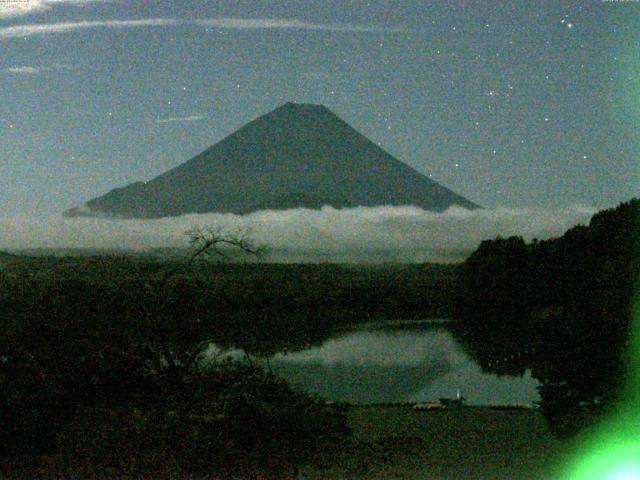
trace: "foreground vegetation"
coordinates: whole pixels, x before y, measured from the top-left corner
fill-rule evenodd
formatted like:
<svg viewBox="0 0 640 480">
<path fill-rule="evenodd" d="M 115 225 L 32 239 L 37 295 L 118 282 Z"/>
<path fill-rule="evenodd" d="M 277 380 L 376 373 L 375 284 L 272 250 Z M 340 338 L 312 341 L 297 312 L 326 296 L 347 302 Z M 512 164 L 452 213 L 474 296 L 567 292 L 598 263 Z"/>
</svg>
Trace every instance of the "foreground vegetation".
<svg viewBox="0 0 640 480">
<path fill-rule="evenodd" d="M 212 340 L 225 339 L 225 328 L 217 323 L 215 312 L 188 295 L 196 292 L 179 281 L 158 295 L 152 287 L 124 290 L 121 286 L 75 279 L 32 279 L 27 291 L 13 281 L 3 291 L 2 310 L 5 314 L 0 339 L 0 424 L 0 454 L 6 468 L 24 477 L 52 476 L 85 477 L 97 474 L 116 476 L 155 472 L 162 477 L 203 473 L 253 478 L 258 472 L 276 478 L 311 460 L 319 449 L 329 448 L 346 431 L 341 411 L 320 401 L 292 392 L 287 385 L 255 367 L 230 362 L 202 367 L 202 349 Z"/>
<path fill-rule="evenodd" d="M 326 265 L 219 264 L 205 261 L 165 261 L 119 256 L 70 257 L 65 258 L 0 255 L 0 471 L 5 478 L 136 478 L 144 475 L 161 478 L 291 478 L 304 466 L 310 473 L 344 455 L 344 446 L 363 452 L 372 447 L 351 435 L 346 409 L 299 393 L 260 368 L 258 360 L 278 352 L 302 349 L 320 343 L 339 328 L 371 320 L 455 317 L 454 331 L 485 370 L 499 374 L 521 375 L 528 368 L 541 383 L 541 410 L 554 431 L 564 435 L 578 431 L 603 412 L 614 407 L 621 394 L 627 362 L 626 352 L 640 245 L 640 201 L 635 200 L 595 215 L 588 226 L 575 227 L 558 239 L 527 243 L 519 237 L 486 241 L 459 268 L 434 265 L 362 267 Z M 242 363 L 214 362 L 206 354 L 212 343 L 224 349 L 241 348 L 247 356 Z M 194 243 L 195 252 L 204 252 L 212 245 Z"/>
<path fill-rule="evenodd" d="M 75 258 L 4 258 L 0 275 L 0 425 L 0 472 L 11 478 L 139 477 L 144 474 L 160 478 L 190 478 L 193 474 L 209 478 L 291 478 L 302 465 L 321 465 L 328 454 L 349 436 L 344 408 L 292 391 L 286 384 L 259 368 L 254 360 L 278 351 L 301 349 L 326 337 L 335 328 L 359 320 L 416 317 L 427 311 L 440 314 L 447 308 L 443 302 L 425 303 L 452 281 L 450 268 L 358 269 L 331 266 L 230 265 L 202 262 L 191 265 L 113 257 Z M 224 348 L 244 348 L 247 362 L 208 362 L 206 350 L 213 343 Z"/>
</svg>

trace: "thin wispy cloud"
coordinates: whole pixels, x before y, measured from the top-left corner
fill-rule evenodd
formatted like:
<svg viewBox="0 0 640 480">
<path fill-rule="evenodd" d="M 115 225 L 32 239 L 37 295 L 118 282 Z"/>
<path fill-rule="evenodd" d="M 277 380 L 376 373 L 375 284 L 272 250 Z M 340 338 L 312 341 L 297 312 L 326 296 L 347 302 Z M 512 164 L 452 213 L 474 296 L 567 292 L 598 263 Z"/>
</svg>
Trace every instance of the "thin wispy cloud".
<svg viewBox="0 0 640 480">
<path fill-rule="evenodd" d="M 30 76 L 37 75 L 48 72 L 61 71 L 67 72 L 77 70 L 79 67 L 75 65 L 63 64 L 58 63 L 54 63 L 49 65 L 41 65 L 35 66 L 31 65 L 17 66 L 6 67 L 5 70 L 10 73 L 16 75 L 23 75 Z"/>
<path fill-rule="evenodd" d="M 20 38 L 29 36 L 71 32 L 81 30 L 103 28 L 130 28 L 180 26 L 196 26 L 210 28 L 241 30 L 276 29 L 340 32 L 387 33 L 409 33 L 413 30 L 392 27 L 364 26 L 345 24 L 327 24 L 303 22 L 297 20 L 279 19 L 250 19 L 221 17 L 190 20 L 171 18 L 158 18 L 127 20 L 107 20 L 15 25 L 8 27 L 0 28 L 0 39 Z"/>
<path fill-rule="evenodd" d="M 114 0 L 2 0 L 0 3 L 0 19 L 16 17 L 40 13 L 51 9 L 56 5 L 67 4 L 77 6 L 84 6 L 92 3 L 110 1 Z"/>
<path fill-rule="evenodd" d="M 43 71 L 43 67 L 23 66 L 17 67 L 8 67 L 6 70 L 11 73 L 19 75 L 34 75 L 38 74 Z"/>
<path fill-rule="evenodd" d="M 203 26 L 216 28 L 227 29 L 287 29 L 310 30 L 344 32 L 361 32 L 378 33 L 409 32 L 409 30 L 404 28 L 383 27 L 362 25 L 342 24 L 311 23 L 288 19 L 248 19 L 223 17 L 221 18 L 212 18 L 196 20 L 192 23 Z"/>
<path fill-rule="evenodd" d="M 160 119 L 156 119 L 156 123 L 161 124 L 173 123 L 178 122 L 189 122 L 201 120 L 205 118 L 203 115 L 190 115 L 192 116 L 180 117 L 172 117 Z"/>
<path fill-rule="evenodd" d="M 152 18 L 153 19 L 133 20 L 116 20 L 67 22 L 44 24 L 34 24 L 16 25 L 9 27 L 0 28 L 0 39 L 21 38 L 36 35 L 41 35 L 70 32 L 79 30 L 103 28 L 131 28 L 155 26 L 169 26 L 179 24 L 178 20 L 174 19 Z"/>
</svg>

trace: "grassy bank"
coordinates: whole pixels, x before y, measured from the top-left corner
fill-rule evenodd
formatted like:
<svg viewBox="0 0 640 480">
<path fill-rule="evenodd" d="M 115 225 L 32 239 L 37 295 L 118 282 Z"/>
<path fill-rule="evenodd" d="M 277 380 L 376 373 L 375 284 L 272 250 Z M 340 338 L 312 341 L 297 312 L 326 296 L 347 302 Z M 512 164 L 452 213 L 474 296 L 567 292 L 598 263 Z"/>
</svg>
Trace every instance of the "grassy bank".
<svg viewBox="0 0 640 480">
<path fill-rule="evenodd" d="M 0 277 L 5 283 L 18 284 L 26 280 L 36 283 L 53 279 L 77 279 L 96 285 L 116 285 L 124 291 L 136 290 L 151 280 L 169 276 L 188 277 L 191 281 L 190 286 L 200 290 L 191 293 L 206 297 L 217 309 L 220 314 L 242 310 L 262 315 L 300 315 L 337 318 L 337 323 L 367 322 L 382 319 L 441 318 L 450 316 L 455 270 L 455 266 L 434 264 L 412 265 L 399 265 L 395 264 L 374 266 L 326 264 L 219 263 L 208 261 L 200 261 L 188 267 L 186 259 L 168 258 L 164 260 L 131 256 L 102 255 L 89 257 L 71 256 L 66 257 L 44 256 L 40 257 L 16 256 L 0 259 Z"/>
<path fill-rule="evenodd" d="M 535 480 L 552 479 L 550 470 L 565 446 L 564 442 L 552 434 L 540 412 L 536 410 L 494 410 L 487 407 L 467 407 L 456 409 L 416 412 L 409 406 L 355 406 L 349 408 L 348 421 L 353 433 L 352 443 L 344 446 L 338 458 L 328 459 L 332 466 L 328 471 L 305 471 L 306 479 L 356 479 L 459 480 L 463 479 L 486 480 Z"/>
</svg>

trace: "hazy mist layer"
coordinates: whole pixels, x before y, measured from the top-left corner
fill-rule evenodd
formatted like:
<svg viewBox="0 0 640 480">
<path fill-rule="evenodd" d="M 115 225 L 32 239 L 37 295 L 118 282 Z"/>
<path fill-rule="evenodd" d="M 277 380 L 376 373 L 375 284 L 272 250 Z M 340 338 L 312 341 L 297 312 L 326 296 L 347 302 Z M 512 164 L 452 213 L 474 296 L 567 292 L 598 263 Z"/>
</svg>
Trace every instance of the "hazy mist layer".
<svg viewBox="0 0 640 480">
<path fill-rule="evenodd" d="M 595 211 L 587 207 L 573 207 L 560 210 L 538 209 L 494 209 L 468 210 L 454 206 L 439 214 L 411 206 L 395 207 L 384 206 L 341 209 L 326 207 L 319 210 L 295 209 L 280 211 L 261 211 L 244 215 L 222 214 L 198 214 L 149 220 L 129 220 L 98 218 L 42 218 L 22 217 L 0 219 L 0 249 L 10 250 L 44 248 L 123 249 L 143 251 L 154 248 L 188 246 L 186 231 L 196 226 L 219 226 L 230 232 L 246 230 L 255 242 L 269 249 L 265 260 L 286 262 L 307 261 L 379 262 L 386 261 L 424 262 L 460 262 L 484 240 L 501 236 L 522 235 L 528 240 L 535 238 L 542 239 L 560 235 L 575 224 L 586 224 Z"/>
</svg>

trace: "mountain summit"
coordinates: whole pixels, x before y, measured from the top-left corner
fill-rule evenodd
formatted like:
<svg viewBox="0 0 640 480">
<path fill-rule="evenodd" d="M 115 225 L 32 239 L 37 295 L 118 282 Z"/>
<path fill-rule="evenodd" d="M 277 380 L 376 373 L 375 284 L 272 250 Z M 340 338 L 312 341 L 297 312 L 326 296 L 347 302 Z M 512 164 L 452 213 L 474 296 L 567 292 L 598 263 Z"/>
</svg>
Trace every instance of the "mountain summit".
<svg viewBox="0 0 640 480">
<path fill-rule="evenodd" d="M 287 103 L 254 120 L 190 160 L 148 182 L 136 182 L 91 200 L 83 207 L 67 210 L 65 216 L 109 216 L 129 218 L 153 218 L 194 213 L 216 212 L 241 214 L 263 209 L 319 208 L 325 205 L 336 207 L 395 205 L 414 205 L 428 210 L 441 211 L 454 204 L 469 208 L 478 208 L 475 204 L 430 179 L 393 157 L 350 126 L 327 108 L 320 105 Z"/>
</svg>

